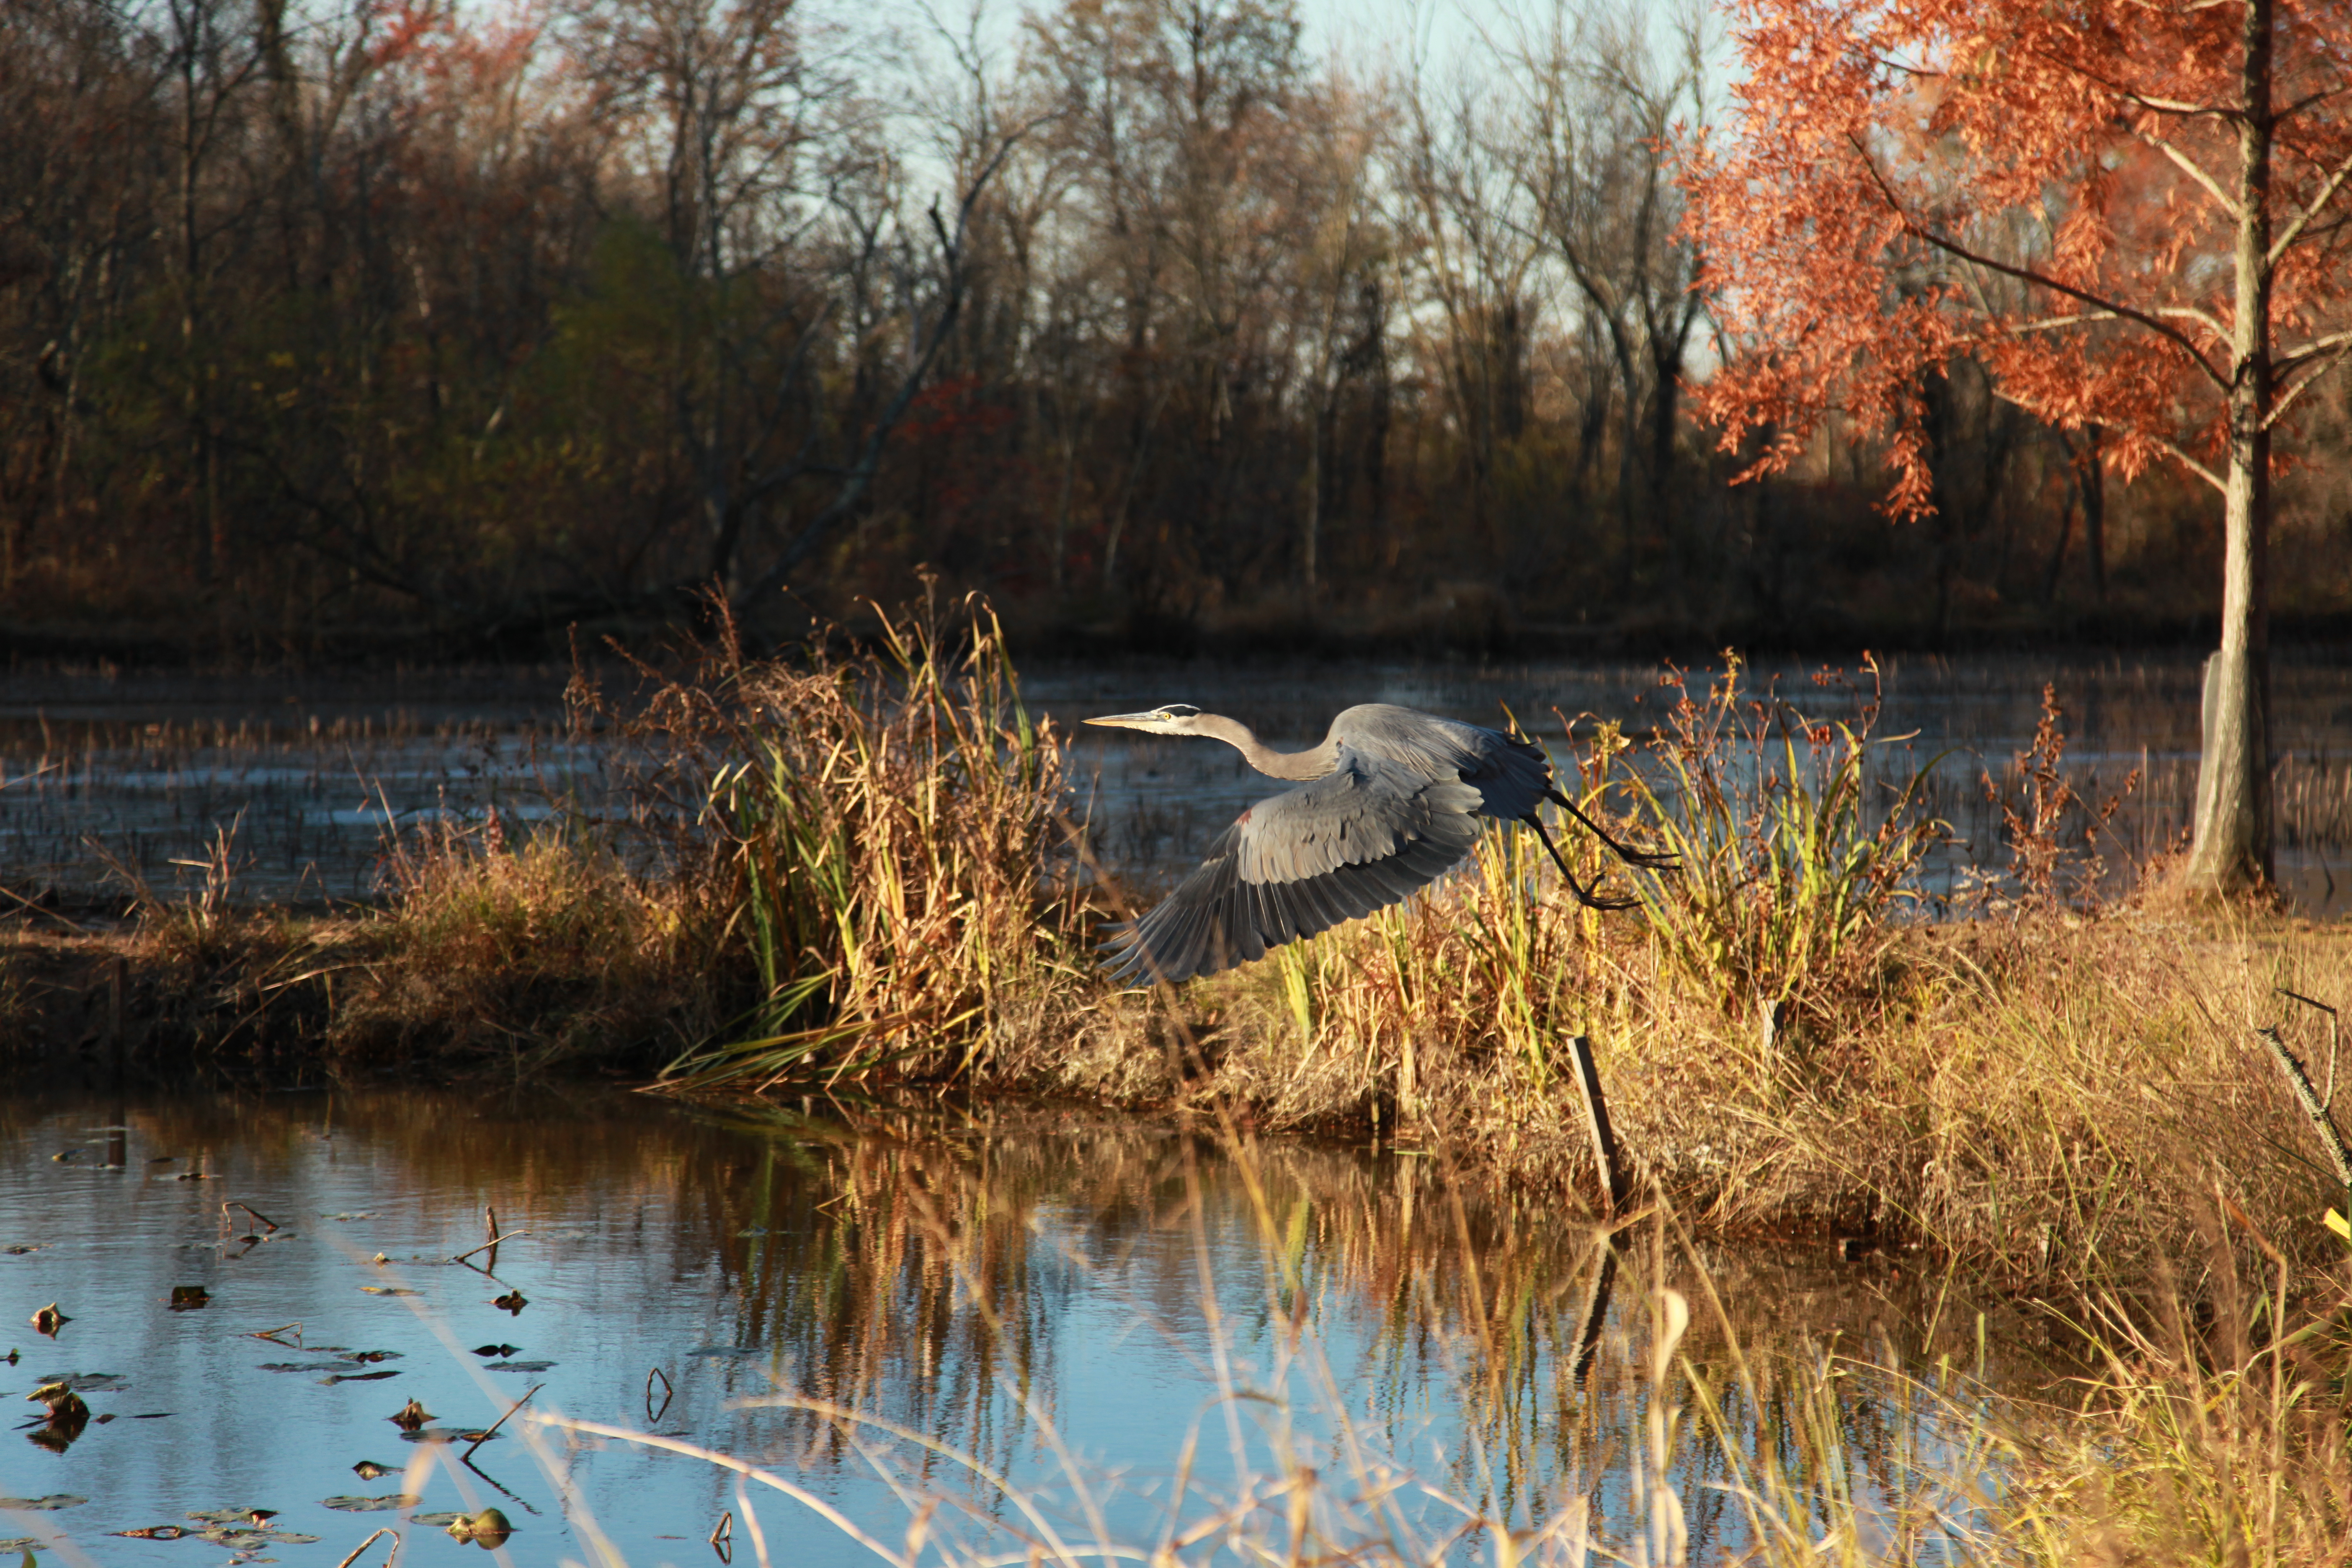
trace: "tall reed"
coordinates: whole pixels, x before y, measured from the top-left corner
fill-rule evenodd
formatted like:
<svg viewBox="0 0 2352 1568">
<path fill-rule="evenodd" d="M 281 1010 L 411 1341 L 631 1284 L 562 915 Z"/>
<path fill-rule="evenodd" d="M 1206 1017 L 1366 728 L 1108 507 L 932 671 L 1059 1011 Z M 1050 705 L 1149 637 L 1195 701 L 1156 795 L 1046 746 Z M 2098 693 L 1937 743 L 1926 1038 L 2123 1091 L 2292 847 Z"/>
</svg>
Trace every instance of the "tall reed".
<svg viewBox="0 0 2352 1568">
<path fill-rule="evenodd" d="M 1814 679 L 1826 689 L 1843 687 L 1856 709 L 1850 721 L 1808 718 L 1775 689 L 1750 689 L 1737 655 L 1727 652 L 1722 670 L 1694 696 L 1686 672 L 1672 668 L 1664 688 L 1675 693 L 1666 723 L 1648 750 L 1651 767 L 1626 766 L 1618 773 L 1633 817 L 1680 859 L 1674 876 L 1636 880 L 1652 935 L 1669 961 L 1737 1015 L 1796 1001 L 1848 969 L 1873 933 L 1918 896 L 1915 879 L 1925 854 L 1949 831 L 1919 807 L 1933 761 L 1918 768 L 1884 802 L 1870 801 L 1868 755 L 1881 703 L 1877 666 L 1864 655 L 1867 692 L 1826 671 Z M 1603 762 L 1624 754 L 1605 737 L 1599 753 Z"/>
<path fill-rule="evenodd" d="M 746 660 L 729 639 L 693 677 L 661 688 L 632 738 L 653 745 L 669 783 L 701 781 L 676 816 L 683 871 L 748 955 L 757 991 L 732 1038 L 678 1057 L 664 1076 L 674 1088 L 753 1087 L 791 1075 L 856 1073 L 916 1056 L 929 1076 L 952 1076 L 1010 1030 L 1031 1027 L 1080 989 L 1082 895 L 1060 858 L 1065 787 L 1061 750 L 1050 726 L 1027 713 L 993 613 L 974 598 L 951 623 L 929 609 L 880 619 L 871 647 L 844 656 L 815 638 L 798 662 Z"/>
</svg>

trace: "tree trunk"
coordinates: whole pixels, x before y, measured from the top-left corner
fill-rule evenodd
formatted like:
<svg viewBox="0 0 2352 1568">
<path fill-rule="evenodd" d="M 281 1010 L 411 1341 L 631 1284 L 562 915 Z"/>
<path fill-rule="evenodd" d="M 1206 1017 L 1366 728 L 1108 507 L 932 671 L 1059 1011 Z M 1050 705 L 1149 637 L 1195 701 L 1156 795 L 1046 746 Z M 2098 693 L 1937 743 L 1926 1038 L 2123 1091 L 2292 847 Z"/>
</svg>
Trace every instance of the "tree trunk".
<svg viewBox="0 0 2352 1568">
<path fill-rule="evenodd" d="M 2104 521 L 2104 467 L 2100 457 L 2104 430 L 2097 423 L 2085 426 L 2085 462 L 2079 475 L 2078 490 L 2083 508 L 2086 550 L 2096 599 L 2103 603 L 2107 590 Z"/>
<path fill-rule="evenodd" d="M 2229 400 L 2229 437 L 2221 649 L 2207 662 L 2194 843 L 2186 874 L 2189 889 L 2200 893 L 2228 894 L 2265 884 L 2273 873 L 2270 770 L 2268 744 L 2267 550 L 2271 516 L 2270 438 L 2264 423 L 2271 410 L 2270 244 L 2272 0 L 2247 0 L 2243 16 L 2243 117 L 2241 122 L 2232 380 Z"/>
</svg>

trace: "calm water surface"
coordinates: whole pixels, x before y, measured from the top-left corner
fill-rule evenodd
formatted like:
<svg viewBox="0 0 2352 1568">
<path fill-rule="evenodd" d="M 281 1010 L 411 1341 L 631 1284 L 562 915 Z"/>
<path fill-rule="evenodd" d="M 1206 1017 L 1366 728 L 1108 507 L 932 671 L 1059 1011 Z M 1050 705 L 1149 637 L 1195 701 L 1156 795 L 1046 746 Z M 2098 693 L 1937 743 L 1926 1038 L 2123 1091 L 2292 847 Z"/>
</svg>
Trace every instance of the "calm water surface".
<svg viewBox="0 0 2352 1568">
<path fill-rule="evenodd" d="M 1258 1524 L 1279 1531 L 1296 1465 L 1315 1467 L 1321 1526 L 1380 1528 L 1451 1562 L 1492 1561 L 1492 1539 L 1461 1530 L 1471 1513 L 1537 1525 L 1580 1496 L 1621 1543 L 1658 1267 L 1702 1302 L 1685 1350 L 1714 1376 L 1727 1374 L 1724 1334 L 1696 1289 L 1689 1258 L 1661 1266 L 1633 1247 L 1603 1293 L 1595 1234 L 1559 1200 L 1449 1189 L 1431 1159 L 1296 1143 L 1265 1146 L 1244 1172 L 1206 1138 L 1049 1110 L 979 1108 L 923 1113 L 698 1110 L 615 1093 L 541 1090 L 528 1096 L 329 1092 L 16 1096 L 0 1108 L 0 1314 L 23 1359 L 0 1368 L 0 1394 L 29 1421 L 0 1437 L 0 1539 L 47 1562 L 335 1563 L 379 1524 L 403 1529 L 406 1561 L 476 1561 L 433 1517 L 495 1504 L 517 1525 L 502 1562 L 592 1562 L 709 1563 L 713 1526 L 731 1510 L 740 1561 L 755 1562 L 732 1474 L 699 1458 L 513 1421 L 463 1465 L 437 1436 L 484 1429 L 535 1384 L 534 1411 L 664 1436 L 766 1466 L 898 1552 L 919 1513 L 933 1541 L 922 1561 L 1024 1560 L 1030 1541 L 1157 1542 L 1255 1497 Z M 1916 1326 L 1935 1287 L 1884 1256 L 1843 1265 L 1830 1247 L 1786 1258 L 1709 1254 L 1701 1258 L 1758 1362 L 1843 1347 L 1868 1362 L 1925 1369 L 1932 1353 L 1973 1354 L 1975 1319 L 1948 1312 L 1942 1337 Z M 1865 1500 L 1888 1498 L 1958 1454 L 1905 1382 L 1859 1364 L 1836 1385 L 1847 1484 Z M 1748 1532 L 1725 1487 L 1728 1458 L 1790 1452 L 1802 1413 L 1732 1398 L 1728 1448 L 1687 1417 L 1673 1468 L 1699 1562 L 1736 1556 Z M 775 1563 L 856 1563 L 872 1556 L 803 1503 L 755 1488 L 757 1515 Z M 278 1510 L 267 1536 L 166 1542 L 116 1535 L 251 1507 Z M 38 1382 L 75 1375 L 95 1418 L 68 1442 L 22 1401 Z M 489 1268 L 447 1261 L 484 1239 L 486 1208 L 510 1235 Z M 1034 1516 L 941 1452 L 950 1448 L 1007 1477 Z M 419 1443 L 387 1418 L 415 1398 L 436 1417 Z M 26 1321 L 52 1300 L 71 1319 L 50 1339 Z M 1213 1527 L 1186 1562 L 1234 1561 Z M 866 1418 L 845 1426 L 793 1400 L 825 1401 Z M 192 1285 L 206 1304 L 174 1311 L 173 1290 Z"/>
<path fill-rule="evenodd" d="M 231 895 L 243 901 L 373 900 L 383 894 L 385 828 L 478 821 L 493 808 L 510 823 L 615 812 L 600 743 L 565 731 L 560 700 L 566 672 L 548 669 L 324 678 L 54 677 L 14 679 L 0 699 L 0 877 L 10 885 L 195 892 L 216 853 L 234 867 Z M 1511 712 L 1566 758 L 1568 721 L 1584 741 L 1599 719 L 1646 734 L 1670 700 L 1658 662 L 1494 665 L 1116 660 L 1027 668 L 1024 694 L 1073 741 L 1072 769 L 1107 863 L 1148 885 L 1181 875 L 1217 831 L 1271 786 L 1222 745 L 1084 729 L 1082 718 L 1181 700 L 1236 715 L 1280 747 L 1312 744 L 1339 709 L 1359 701 L 1391 701 L 1492 725 Z M 2045 683 L 2063 708 L 2067 771 L 2082 794 L 2101 798 L 2139 776 L 2098 846 L 2112 886 L 2178 840 L 2191 814 L 2198 746 L 2200 656 L 2185 653 L 2107 657 L 1907 657 L 1886 660 L 1879 737 L 1905 737 L 1874 753 L 1883 787 L 1928 767 L 1927 805 L 1956 831 L 1930 868 L 1930 892 L 1944 895 L 2007 861 L 2000 812 L 1984 789 L 1987 775 L 2014 794 L 2011 762 L 2034 733 Z M 2352 661 L 2323 650 L 2279 654 L 2274 680 L 2280 880 L 2300 907 L 2328 919 L 2352 911 Z M 1851 693 L 1814 683 L 1818 664 L 1753 670 L 1754 689 L 1775 691 L 1816 723 L 1854 717 Z"/>
</svg>

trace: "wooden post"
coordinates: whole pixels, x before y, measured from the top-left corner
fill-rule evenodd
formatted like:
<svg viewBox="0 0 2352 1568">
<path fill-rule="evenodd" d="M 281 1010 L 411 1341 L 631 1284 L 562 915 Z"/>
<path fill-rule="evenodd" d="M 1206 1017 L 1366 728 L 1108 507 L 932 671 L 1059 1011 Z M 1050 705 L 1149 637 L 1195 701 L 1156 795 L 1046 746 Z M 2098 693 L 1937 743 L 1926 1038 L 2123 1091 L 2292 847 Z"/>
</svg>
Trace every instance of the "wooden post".
<svg viewBox="0 0 2352 1568">
<path fill-rule="evenodd" d="M 1570 1047 L 1598 1168 L 1604 1184 L 1608 1212 L 1613 1216 L 1625 1207 L 1630 1185 L 1611 1123 L 1588 1037 L 1580 1034 L 1570 1037 Z"/>
</svg>

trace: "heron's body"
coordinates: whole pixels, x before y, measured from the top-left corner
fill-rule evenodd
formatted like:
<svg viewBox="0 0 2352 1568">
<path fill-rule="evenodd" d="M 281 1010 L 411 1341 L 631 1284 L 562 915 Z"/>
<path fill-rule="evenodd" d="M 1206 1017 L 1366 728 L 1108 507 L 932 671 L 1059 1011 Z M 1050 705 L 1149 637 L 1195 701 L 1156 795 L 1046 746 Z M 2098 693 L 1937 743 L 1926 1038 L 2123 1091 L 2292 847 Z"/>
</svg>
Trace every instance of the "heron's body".
<svg viewBox="0 0 2352 1568">
<path fill-rule="evenodd" d="M 1177 704 L 1141 713 L 1090 720 L 1091 723 L 1216 738 L 1236 747 L 1258 772 L 1302 784 L 1252 805 L 1212 844 L 1204 863 L 1158 907 L 1118 932 L 1111 965 L 1119 978 L 1178 981 L 1259 959 L 1266 951 L 1402 900 L 1460 862 L 1475 841 L 1484 817 L 1527 823 L 1543 831 L 1535 808 L 1549 798 L 1594 826 L 1555 786 L 1548 755 L 1530 742 L 1492 730 L 1383 703 L 1354 706 L 1337 715 L 1322 744 L 1294 754 L 1273 751 L 1236 721 Z M 1579 900 L 1601 907 L 1622 907 L 1591 899 L 1552 849 Z M 1633 864 L 1661 864 L 1602 836 L 1611 847 Z"/>
</svg>

